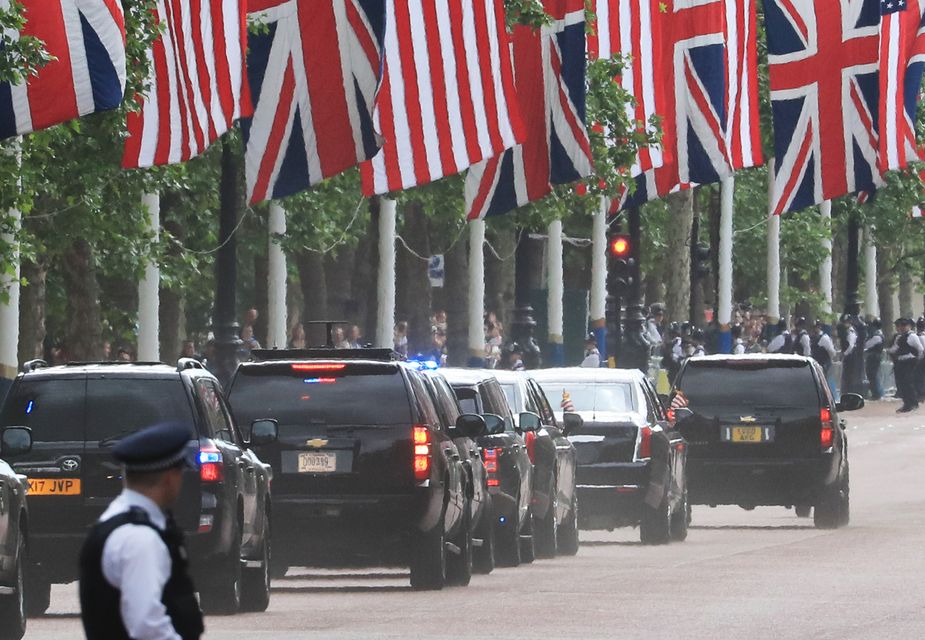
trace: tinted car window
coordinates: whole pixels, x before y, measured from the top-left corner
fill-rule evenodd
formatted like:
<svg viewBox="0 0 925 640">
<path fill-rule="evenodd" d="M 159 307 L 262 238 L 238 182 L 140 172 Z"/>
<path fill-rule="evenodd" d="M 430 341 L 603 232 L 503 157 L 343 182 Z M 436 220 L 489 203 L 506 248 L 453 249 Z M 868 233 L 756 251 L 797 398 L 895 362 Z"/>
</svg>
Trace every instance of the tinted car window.
<svg viewBox="0 0 925 640">
<path fill-rule="evenodd" d="M 481 414 L 477 397 L 477 393 L 474 389 L 466 388 L 454 387 L 454 392 L 458 400 L 463 413 L 472 414 Z"/>
<path fill-rule="evenodd" d="M 634 411 L 636 407 L 631 385 L 627 383 L 596 383 L 592 384 L 578 383 L 569 383 L 545 382 L 540 384 L 548 397 L 560 400 L 564 400 L 567 394 L 570 400 L 574 411 L 582 412 L 586 411 L 615 412 L 624 413 Z"/>
<path fill-rule="evenodd" d="M 168 422 L 176 422 L 190 425 L 191 433 L 195 423 L 190 403 L 181 379 L 108 379 L 88 379 L 87 384 L 87 418 L 86 439 L 92 441 L 133 432 L 152 425 Z"/>
<path fill-rule="evenodd" d="M 223 406 L 219 390 L 211 380 L 199 379 L 196 383 L 197 392 L 208 422 L 211 427 L 213 437 L 229 442 L 234 443 L 235 439 L 231 422 Z"/>
<path fill-rule="evenodd" d="M 409 380 L 413 389 L 423 421 L 428 425 L 435 429 L 441 429 L 441 424 L 437 412 L 430 395 L 420 374 L 416 372 L 409 372 Z"/>
<path fill-rule="evenodd" d="M 288 366 L 275 368 L 245 367 L 238 373 L 230 393 L 230 399 L 239 424 L 248 425 L 256 419 L 271 417 L 278 420 L 281 430 L 288 425 L 303 425 L 313 423 L 340 425 L 410 424 L 412 420 L 410 405 L 404 379 L 397 367 L 350 366 L 339 372 L 302 374 L 295 372 Z"/>
<path fill-rule="evenodd" d="M 64 379 L 62 380 L 22 380 L 10 394 L 5 402 L 0 420 L 3 426 L 25 426 L 32 429 L 34 440 L 45 442 L 84 441 L 84 426 L 83 421 L 86 383 L 85 379 Z M 110 414 L 115 415 L 119 414 L 110 407 Z"/>
<path fill-rule="evenodd" d="M 530 386 L 531 391 L 536 395 L 536 401 L 540 410 L 540 415 L 543 420 L 544 424 L 551 425 L 557 425 L 556 419 L 552 409 L 542 389 L 535 382 L 531 381 Z"/>
<path fill-rule="evenodd" d="M 777 407 L 804 407 L 816 409 L 819 405 L 819 397 L 815 379 L 808 363 L 797 361 L 790 363 L 775 363 L 771 366 L 765 361 L 742 361 L 737 363 L 721 362 L 690 363 L 676 384 L 676 388 L 683 391 L 694 411 L 708 410 L 718 406 Z"/>
<path fill-rule="evenodd" d="M 453 392 L 445 381 L 441 379 L 432 379 L 431 381 L 434 386 L 436 393 L 436 402 L 444 415 L 449 425 L 455 425 L 457 419 L 460 414 L 460 408 L 456 401 Z"/>
</svg>

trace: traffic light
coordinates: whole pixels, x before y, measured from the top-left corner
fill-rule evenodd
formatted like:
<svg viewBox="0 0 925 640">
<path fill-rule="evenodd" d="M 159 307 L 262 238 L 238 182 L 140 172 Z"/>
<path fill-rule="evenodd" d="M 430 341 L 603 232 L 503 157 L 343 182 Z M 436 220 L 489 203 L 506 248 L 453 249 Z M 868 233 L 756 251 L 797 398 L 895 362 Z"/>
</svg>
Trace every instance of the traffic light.
<svg viewBox="0 0 925 640">
<path fill-rule="evenodd" d="M 691 256 L 691 271 L 692 277 L 696 279 L 704 277 L 710 273 L 712 268 L 712 255 L 710 246 L 704 243 L 697 243 L 692 247 Z"/>
<path fill-rule="evenodd" d="M 634 280 L 635 258 L 634 246 L 630 235 L 618 233 L 613 233 L 608 236 L 608 272 L 609 292 L 615 296 L 624 297 L 628 295 Z"/>
</svg>

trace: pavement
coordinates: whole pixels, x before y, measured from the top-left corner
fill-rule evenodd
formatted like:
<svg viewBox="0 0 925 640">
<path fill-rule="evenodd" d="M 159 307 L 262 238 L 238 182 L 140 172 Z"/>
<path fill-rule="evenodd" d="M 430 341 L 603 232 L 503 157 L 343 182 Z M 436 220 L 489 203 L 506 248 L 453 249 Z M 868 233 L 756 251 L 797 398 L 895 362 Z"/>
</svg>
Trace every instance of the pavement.
<svg viewBox="0 0 925 640">
<path fill-rule="evenodd" d="M 760 507 L 749 513 L 736 507 L 695 507 L 688 541 L 660 547 L 641 546 L 636 529 L 584 533 L 578 556 L 541 561 L 515 569 L 499 569 L 488 576 L 474 576 L 471 586 L 426 593 L 411 592 L 404 572 L 388 569 L 336 572 L 297 568 L 276 582 L 268 612 L 206 619 L 206 639 L 521 638 L 772 639 L 925 639 L 925 554 L 922 549 L 925 520 L 925 409 L 897 417 L 898 403 L 884 401 L 844 416 L 848 421 L 852 508 L 850 527 L 834 531 L 815 531 L 811 519 L 798 519 L 790 509 Z M 50 614 L 30 621 L 26 638 L 38 640 L 81 637 L 75 585 L 54 586 Z"/>
</svg>

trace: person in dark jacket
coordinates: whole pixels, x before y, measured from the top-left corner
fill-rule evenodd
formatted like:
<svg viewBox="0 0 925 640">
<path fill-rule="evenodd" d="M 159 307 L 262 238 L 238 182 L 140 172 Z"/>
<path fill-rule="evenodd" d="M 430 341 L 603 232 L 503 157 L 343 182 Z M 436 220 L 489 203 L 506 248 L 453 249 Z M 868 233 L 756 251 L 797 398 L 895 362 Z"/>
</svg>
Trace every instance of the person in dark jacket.
<svg viewBox="0 0 925 640">
<path fill-rule="evenodd" d="M 828 385 L 833 396 L 837 400 L 839 396 L 836 386 L 834 378 L 830 373 L 837 354 L 834 344 L 831 338 L 825 331 L 824 323 L 820 320 L 816 320 L 813 329 L 813 335 L 811 339 L 811 352 L 812 358 L 818 362 L 824 371 Z"/>
<path fill-rule="evenodd" d="M 914 375 L 916 365 L 923 355 L 923 347 L 913 329 L 914 323 L 910 318 L 901 318 L 896 320 L 897 331 L 892 344 L 888 351 L 894 363 L 894 371 L 898 396 L 902 398 L 903 404 L 896 412 L 903 413 L 912 411 L 918 408 L 919 404 L 915 390 Z"/>
<path fill-rule="evenodd" d="M 165 424 L 151 427 L 124 438 L 113 449 L 113 456 L 123 465 L 124 488 L 91 529 L 81 551 L 79 565 L 79 593 L 83 626 L 88 640 L 198 640 L 204 631 L 203 618 L 189 573 L 182 532 L 173 521 L 170 509 L 180 495 L 184 468 L 196 465 L 188 444 L 193 435 L 189 425 Z"/>
<path fill-rule="evenodd" d="M 865 371 L 868 382 L 871 400 L 879 400 L 883 397 L 884 392 L 880 377 L 880 370 L 885 343 L 881 320 L 875 316 L 869 323 L 870 334 L 865 343 L 864 347 L 865 361 Z"/>
</svg>

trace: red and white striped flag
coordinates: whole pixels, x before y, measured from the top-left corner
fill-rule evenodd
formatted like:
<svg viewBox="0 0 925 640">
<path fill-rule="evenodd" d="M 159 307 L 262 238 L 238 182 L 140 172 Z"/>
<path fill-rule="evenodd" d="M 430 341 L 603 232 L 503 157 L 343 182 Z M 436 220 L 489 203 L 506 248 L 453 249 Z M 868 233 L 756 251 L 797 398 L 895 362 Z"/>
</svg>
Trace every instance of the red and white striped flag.
<svg viewBox="0 0 925 640">
<path fill-rule="evenodd" d="M 575 408 L 571 398 L 570 394 L 567 390 L 563 390 L 562 394 L 562 398 L 560 404 L 560 408 L 565 412 L 574 412 Z"/>
<path fill-rule="evenodd" d="M 130 114 L 127 122 L 129 134 L 125 147 L 123 166 L 127 168 L 149 167 L 186 161 L 198 155 L 230 128 L 236 119 L 251 115 L 252 108 L 246 84 L 244 59 L 247 45 L 246 16 L 246 0 L 190 0 L 186 2 L 158 0 L 155 16 L 164 29 L 148 52 L 152 70 L 148 95 L 141 100 L 141 110 Z"/>
<path fill-rule="evenodd" d="M 523 130 L 516 95 L 509 43 L 502 0 L 451 0 L 441 3 L 424 0 L 388 0 L 384 53 L 385 69 L 374 115 L 374 125 L 384 139 L 383 147 L 371 161 L 362 165 L 363 189 L 367 195 L 387 193 L 425 184 L 462 171 L 474 164 L 514 146 L 523 140 Z"/>
<path fill-rule="evenodd" d="M 915 141 L 915 123 L 925 62 L 925 30 L 922 23 L 925 10 L 925 0 L 881 0 L 880 51 L 880 78 L 879 151 L 881 172 L 905 168 L 908 163 L 921 157 Z"/>
</svg>

